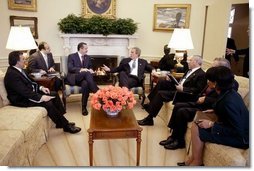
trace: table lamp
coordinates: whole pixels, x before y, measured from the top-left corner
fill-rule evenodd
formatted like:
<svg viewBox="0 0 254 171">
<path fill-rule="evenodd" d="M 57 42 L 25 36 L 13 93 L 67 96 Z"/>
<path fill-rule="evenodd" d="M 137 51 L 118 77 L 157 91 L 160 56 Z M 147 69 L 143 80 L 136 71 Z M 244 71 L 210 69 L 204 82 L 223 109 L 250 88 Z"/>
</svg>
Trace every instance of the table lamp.
<svg viewBox="0 0 254 171">
<path fill-rule="evenodd" d="M 171 38 L 168 44 L 168 47 L 171 48 L 175 49 L 176 53 L 175 54 L 175 58 L 177 62 L 176 66 L 175 66 L 176 68 L 183 67 L 181 63 L 180 63 L 183 58 L 185 52 L 189 49 L 194 49 L 193 44 L 191 36 L 190 29 L 176 28 L 175 28 Z"/>
<path fill-rule="evenodd" d="M 34 39 L 30 29 L 29 27 L 16 26 L 12 26 L 10 30 L 6 46 L 6 49 L 21 51 L 27 51 L 25 50 L 36 49 L 37 47 L 37 46 Z"/>
<path fill-rule="evenodd" d="M 24 55 L 27 60 L 27 50 L 36 49 L 37 49 L 37 46 L 34 39 L 30 29 L 30 27 L 14 26 L 12 26 L 10 30 L 6 46 L 6 49 L 15 50 L 15 51 L 19 51 L 23 52 L 23 57 Z M 27 64 L 26 63 L 24 68 L 26 68 Z"/>
</svg>

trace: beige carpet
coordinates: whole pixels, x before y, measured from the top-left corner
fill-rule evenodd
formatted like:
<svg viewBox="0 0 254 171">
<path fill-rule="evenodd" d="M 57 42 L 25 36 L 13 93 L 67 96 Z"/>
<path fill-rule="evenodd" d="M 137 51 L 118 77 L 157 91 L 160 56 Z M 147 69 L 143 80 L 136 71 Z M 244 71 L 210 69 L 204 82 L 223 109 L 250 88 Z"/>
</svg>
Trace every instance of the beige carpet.
<svg viewBox="0 0 254 171">
<path fill-rule="evenodd" d="M 67 114 L 64 114 L 69 121 L 75 122 L 77 126 L 81 127 L 82 131 L 76 134 L 65 133 L 60 129 L 52 128 L 49 133 L 49 141 L 41 147 L 35 159 L 33 165 L 36 166 L 89 166 L 89 157 L 88 136 L 87 129 L 89 128 L 90 114 L 86 116 L 81 115 L 81 110 L 80 95 L 75 97 L 70 97 L 67 104 Z M 154 126 L 143 126 L 141 147 L 140 166 L 176 166 L 176 162 L 183 161 L 185 154 L 185 149 L 171 150 L 166 150 L 163 146 L 159 146 L 159 142 L 168 137 L 168 130 L 165 124 L 160 117 L 156 117 Z M 136 139 L 115 139 L 111 140 L 94 140 L 94 166 L 135 166 L 136 160 Z M 136 119 L 143 119 L 147 114 L 141 107 L 138 100 L 138 104 L 134 108 Z"/>
</svg>

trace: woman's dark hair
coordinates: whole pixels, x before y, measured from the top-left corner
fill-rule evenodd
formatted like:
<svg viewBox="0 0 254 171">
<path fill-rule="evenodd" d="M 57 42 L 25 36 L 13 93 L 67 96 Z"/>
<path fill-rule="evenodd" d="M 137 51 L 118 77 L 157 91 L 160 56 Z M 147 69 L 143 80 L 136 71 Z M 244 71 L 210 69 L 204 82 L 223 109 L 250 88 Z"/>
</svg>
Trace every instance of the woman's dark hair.
<svg viewBox="0 0 254 171">
<path fill-rule="evenodd" d="M 19 60 L 20 60 L 20 56 L 24 54 L 23 53 L 19 51 L 13 51 L 9 53 L 8 60 L 10 66 L 12 66 L 16 65 Z"/>
<path fill-rule="evenodd" d="M 217 67 L 212 67 L 207 70 L 205 75 L 206 79 L 212 82 L 215 82 L 216 80 L 216 73 Z"/>
<path fill-rule="evenodd" d="M 222 91 L 226 91 L 227 90 L 232 89 L 234 81 L 234 75 L 232 71 L 228 68 L 224 66 L 219 66 L 214 68 L 216 68 L 215 75 L 216 73 L 216 88 Z"/>
</svg>

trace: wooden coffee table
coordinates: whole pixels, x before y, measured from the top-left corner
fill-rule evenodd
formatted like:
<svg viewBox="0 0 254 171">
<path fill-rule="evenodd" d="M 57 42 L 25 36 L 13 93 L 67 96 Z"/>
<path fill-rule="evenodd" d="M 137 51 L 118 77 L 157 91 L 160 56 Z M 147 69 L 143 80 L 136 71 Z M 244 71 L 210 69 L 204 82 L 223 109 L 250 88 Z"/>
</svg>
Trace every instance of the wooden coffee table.
<svg viewBox="0 0 254 171">
<path fill-rule="evenodd" d="M 136 155 L 137 159 L 136 166 L 139 166 L 140 158 L 141 133 L 142 129 L 137 123 L 136 119 L 132 110 L 123 110 L 115 117 L 111 117 L 106 114 L 103 110 L 98 110 L 92 109 L 91 113 L 90 124 L 90 128 L 88 129 L 89 139 L 88 144 L 89 142 L 89 154 L 90 166 L 93 166 L 93 140 L 100 139 L 117 139 L 132 138 L 136 138 L 137 144 L 137 153 Z"/>
</svg>

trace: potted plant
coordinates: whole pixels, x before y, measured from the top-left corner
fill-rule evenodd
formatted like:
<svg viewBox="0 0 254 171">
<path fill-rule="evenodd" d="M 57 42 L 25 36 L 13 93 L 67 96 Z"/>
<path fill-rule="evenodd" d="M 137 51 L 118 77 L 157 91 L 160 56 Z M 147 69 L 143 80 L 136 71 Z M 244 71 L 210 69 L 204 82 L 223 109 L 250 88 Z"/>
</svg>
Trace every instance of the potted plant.
<svg viewBox="0 0 254 171">
<path fill-rule="evenodd" d="M 78 33 L 91 34 L 102 34 L 106 36 L 110 34 L 121 34 L 130 35 L 134 34 L 137 30 L 138 29 L 137 24 L 131 19 L 130 18 L 126 19 L 111 19 L 97 15 L 90 18 L 87 18 L 79 17 L 73 14 L 71 14 L 66 17 L 60 20 L 58 23 L 59 30 L 64 33 L 69 33 L 74 34 Z"/>
</svg>

